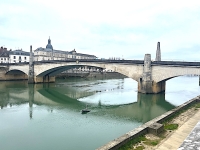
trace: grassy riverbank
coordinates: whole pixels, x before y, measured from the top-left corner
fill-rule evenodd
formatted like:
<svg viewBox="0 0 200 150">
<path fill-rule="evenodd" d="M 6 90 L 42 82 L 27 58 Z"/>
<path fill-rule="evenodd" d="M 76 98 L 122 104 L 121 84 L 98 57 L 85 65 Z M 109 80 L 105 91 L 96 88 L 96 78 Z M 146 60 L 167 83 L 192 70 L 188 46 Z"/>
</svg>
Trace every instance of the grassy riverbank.
<svg viewBox="0 0 200 150">
<path fill-rule="evenodd" d="M 176 113 L 170 118 L 163 123 L 164 127 L 164 131 L 160 134 L 156 136 L 152 134 L 146 134 L 144 135 L 133 139 L 126 144 L 121 147 L 120 150 L 138 150 L 151 149 L 155 149 L 156 146 L 160 144 L 168 137 L 173 134 L 174 131 L 180 127 L 190 118 L 200 109 L 200 103 L 196 104 L 194 104 L 189 107 L 182 110 Z"/>
</svg>

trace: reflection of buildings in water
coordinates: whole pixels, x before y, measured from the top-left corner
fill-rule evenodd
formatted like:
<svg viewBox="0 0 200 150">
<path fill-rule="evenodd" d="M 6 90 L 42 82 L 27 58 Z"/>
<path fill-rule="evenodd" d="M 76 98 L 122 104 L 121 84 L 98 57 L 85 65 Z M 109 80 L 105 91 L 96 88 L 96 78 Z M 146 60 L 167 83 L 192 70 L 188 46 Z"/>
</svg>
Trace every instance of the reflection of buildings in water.
<svg viewBox="0 0 200 150">
<path fill-rule="evenodd" d="M 3 93 L 1 90 L 0 97 L 0 105 L 2 110 L 5 106 L 6 108 L 8 104 L 9 105 L 9 95 L 7 91 L 3 91 Z M 11 105 L 9 106 L 11 107 L 13 106 Z"/>
<path fill-rule="evenodd" d="M 23 88 L 25 87 L 24 82 L 7 82 L 3 81 L 0 84 L 0 105 L 2 110 L 4 108 L 2 107 L 7 107 L 9 105 L 11 108 L 12 106 L 12 104 L 20 104 L 28 101 L 24 98 L 28 95 L 23 95 L 26 93 Z M 13 83 L 14 83 L 15 87 L 13 89 Z"/>
<path fill-rule="evenodd" d="M 53 105 L 57 105 L 58 103 L 52 101 L 40 94 L 39 92 L 35 91 L 36 90 L 35 85 L 28 85 L 27 82 L 19 81 L 14 81 L 10 82 L 1 82 L 0 87 L 0 106 L 2 110 L 5 107 L 11 107 L 14 105 L 24 104 L 28 103 L 29 107 L 29 115 L 31 119 L 33 116 L 33 104 L 35 103 L 40 104 Z"/>
</svg>

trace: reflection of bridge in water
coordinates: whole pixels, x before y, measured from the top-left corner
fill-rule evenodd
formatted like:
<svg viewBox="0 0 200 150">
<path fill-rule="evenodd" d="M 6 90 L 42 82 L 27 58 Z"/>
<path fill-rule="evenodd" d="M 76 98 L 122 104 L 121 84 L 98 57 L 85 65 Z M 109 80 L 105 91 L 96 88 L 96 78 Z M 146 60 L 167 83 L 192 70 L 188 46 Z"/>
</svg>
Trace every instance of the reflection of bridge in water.
<svg viewBox="0 0 200 150">
<path fill-rule="evenodd" d="M 108 110 L 108 112 L 115 115 L 116 116 L 121 117 L 125 117 L 131 118 L 140 122 L 142 122 L 144 123 L 174 108 L 175 108 L 175 106 L 165 100 L 165 95 L 164 93 L 160 94 L 154 94 L 148 95 L 140 93 L 138 93 L 137 100 L 138 101 L 131 104 L 113 107 L 113 110 L 112 108 Z M 121 113 L 122 112 L 124 113 Z"/>
<path fill-rule="evenodd" d="M 0 86 L 1 91 L 0 96 L 0 103 L 1 109 L 8 106 L 25 104 L 29 103 L 29 112 L 30 118 L 32 118 L 34 109 L 33 104 L 38 105 L 47 105 L 53 110 L 55 105 L 62 109 L 66 109 L 78 112 L 85 107 L 86 103 L 78 101 L 76 98 L 79 98 L 95 94 L 95 92 L 91 92 L 86 94 L 74 92 L 73 97 L 77 97 L 75 98 L 69 97 L 69 96 L 59 91 L 59 89 L 54 88 L 54 84 L 40 84 L 32 85 L 34 84 L 29 85 L 24 82 L 15 82 L 16 87 L 12 88 L 13 82 L 3 82 Z M 165 101 L 165 97 L 164 93 L 160 94 L 152 94 L 148 95 L 140 93 L 138 93 L 137 102 L 130 104 L 118 106 L 110 106 L 95 104 L 90 104 L 92 111 L 89 113 L 92 115 L 111 115 L 117 117 L 124 118 L 124 119 L 128 117 L 132 120 L 136 120 L 143 123 L 148 121 L 164 113 L 169 110 L 174 108 L 175 106 Z"/>
</svg>

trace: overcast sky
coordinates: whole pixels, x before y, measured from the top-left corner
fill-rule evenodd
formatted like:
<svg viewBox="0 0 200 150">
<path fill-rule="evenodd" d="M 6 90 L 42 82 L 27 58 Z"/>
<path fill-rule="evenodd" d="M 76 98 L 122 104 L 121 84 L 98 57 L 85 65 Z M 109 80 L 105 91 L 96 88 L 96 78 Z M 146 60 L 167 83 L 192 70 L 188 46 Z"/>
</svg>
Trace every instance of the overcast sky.
<svg viewBox="0 0 200 150">
<path fill-rule="evenodd" d="M 156 55 L 157 41 L 161 43 L 162 60 L 200 60 L 200 0 L 68 0 L 0 0 L 0 45 L 12 49 L 22 48 L 24 51 L 28 51 L 31 44 L 34 50 L 39 47 L 46 47 L 49 35 L 54 49 L 69 51 L 75 48 L 77 52 L 95 55 L 100 58 L 119 57 L 126 59 L 143 59 L 146 53 L 150 53 L 154 60 Z"/>
</svg>

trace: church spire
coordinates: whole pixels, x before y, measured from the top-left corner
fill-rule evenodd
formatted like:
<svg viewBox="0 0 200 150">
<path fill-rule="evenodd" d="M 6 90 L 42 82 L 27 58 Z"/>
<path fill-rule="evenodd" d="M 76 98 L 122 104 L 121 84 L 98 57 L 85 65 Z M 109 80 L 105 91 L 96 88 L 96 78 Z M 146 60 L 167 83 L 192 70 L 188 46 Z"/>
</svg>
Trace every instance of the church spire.
<svg viewBox="0 0 200 150">
<path fill-rule="evenodd" d="M 51 44 L 51 40 L 49 35 L 48 44 Z"/>
</svg>

